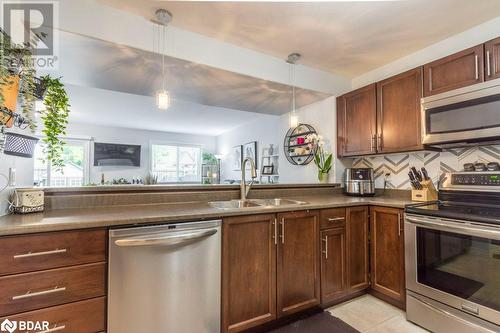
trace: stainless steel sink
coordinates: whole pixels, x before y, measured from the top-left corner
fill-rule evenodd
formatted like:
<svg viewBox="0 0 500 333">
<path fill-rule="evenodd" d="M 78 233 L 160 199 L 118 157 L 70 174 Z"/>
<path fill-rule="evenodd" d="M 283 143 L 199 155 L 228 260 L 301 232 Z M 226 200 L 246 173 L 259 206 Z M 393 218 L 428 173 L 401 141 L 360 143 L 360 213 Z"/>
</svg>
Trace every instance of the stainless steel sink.
<svg viewBox="0 0 500 333">
<path fill-rule="evenodd" d="M 301 205 L 307 204 L 307 202 L 288 199 L 276 198 L 272 199 L 254 199 L 240 200 L 220 201 L 208 202 L 212 207 L 220 209 L 240 209 L 254 207 L 275 207 L 288 205 L 292 206 Z"/>
<path fill-rule="evenodd" d="M 239 209 L 252 207 L 256 207 L 263 206 L 251 200 L 231 200 L 229 201 L 219 201 L 209 202 L 210 205 L 215 208 L 222 209 Z"/>
<path fill-rule="evenodd" d="M 304 201 L 299 201 L 295 200 L 278 198 L 273 198 L 275 199 L 261 199 L 253 200 L 263 206 L 270 206 L 275 207 L 287 205 L 303 205 L 308 203 Z"/>
</svg>

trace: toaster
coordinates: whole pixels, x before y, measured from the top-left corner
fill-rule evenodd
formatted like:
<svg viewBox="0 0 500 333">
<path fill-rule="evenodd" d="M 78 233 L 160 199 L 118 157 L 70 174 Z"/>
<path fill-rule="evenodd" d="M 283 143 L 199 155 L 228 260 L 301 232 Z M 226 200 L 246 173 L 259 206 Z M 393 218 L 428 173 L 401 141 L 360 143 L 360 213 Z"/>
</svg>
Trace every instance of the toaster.
<svg viewBox="0 0 500 333">
<path fill-rule="evenodd" d="M 344 190 L 344 194 L 352 196 L 373 196 L 375 193 L 375 189 L 374 172 L 372 168 L 349 168 L 345 169 L 343 186 Z"/>
</svg>

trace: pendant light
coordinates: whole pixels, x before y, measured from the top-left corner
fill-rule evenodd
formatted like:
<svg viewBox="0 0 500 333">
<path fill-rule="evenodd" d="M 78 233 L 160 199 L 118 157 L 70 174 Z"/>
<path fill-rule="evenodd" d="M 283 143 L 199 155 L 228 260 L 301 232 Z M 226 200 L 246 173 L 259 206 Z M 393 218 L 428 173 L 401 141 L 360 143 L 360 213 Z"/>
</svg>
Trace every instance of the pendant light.
<svg viewBox="0 0 500 333">
<path fill-rule="evenodd" d="M 162 58 L 162 85 L 160 90 L 156 92 L 156 103 L 157 107 L 161 110 L 166 110 L 170 107 L 171 99 L 170 93 L 167 89 L 165 67 L 166 40 L 166 29 L 168 24 L 172 21 L 172 17 L 171 13 L 164 9 L 158 9 L 155 13 L 158 22 L 160 26 L 159 39 L 159 52 L 161 52 Z"/>
<path fill-rule="evenodd" d="M 299 124 L 299 119 L 298 115 L 296 111 L 296 107 L 295 84 L 295 68 L 296 62 L 300 59 L 301 55 L 298 53 L 293 53 L 288 56 L 286 61 L 289 65 L 289 75 L 290 85 L 292 86 L 291 103 L 291 109 L 289 118 L 289 122 L 290 128 L 296 128 Z"/>
</svg>

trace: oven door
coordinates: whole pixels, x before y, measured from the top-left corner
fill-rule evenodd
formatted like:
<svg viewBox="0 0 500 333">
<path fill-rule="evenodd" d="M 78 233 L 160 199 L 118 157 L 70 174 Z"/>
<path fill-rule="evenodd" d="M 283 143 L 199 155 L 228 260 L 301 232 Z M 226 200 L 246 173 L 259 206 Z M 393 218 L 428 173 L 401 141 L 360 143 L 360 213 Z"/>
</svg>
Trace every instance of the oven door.
<svg viewBox="0 0 500 333">
<path fill-rule="evenodd" d="M 405 214 L 405 221 L 406 288 L 409 290 L 496 324 L 500 326 L 500 228 L 462 221 L 443 219 L 410 214 Z"/>
<path fill-rule="evenodd" d="M 498 79 L 428 97 L 422 99 L 421 107 L 422 117 L 422 132 L 423 144 L 434 146 L 446 147 L 448 142 L 450 147 L 455 143 L 473 143 L 479 141 L 489 141 L 496 142 L 500 137 L 500 79 Z"/>
</svg>

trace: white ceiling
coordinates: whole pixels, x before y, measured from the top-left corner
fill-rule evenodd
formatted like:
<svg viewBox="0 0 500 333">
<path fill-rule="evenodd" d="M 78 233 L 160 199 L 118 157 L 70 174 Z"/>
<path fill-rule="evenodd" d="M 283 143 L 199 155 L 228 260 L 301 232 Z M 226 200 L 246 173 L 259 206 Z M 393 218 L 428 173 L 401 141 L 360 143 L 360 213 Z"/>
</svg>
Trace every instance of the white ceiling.
<svg viewBox="0 0 500 333">
<path fill-rule="evenodd" d="M 174 101 L 171 107 L 166 111 L 160 111 L 156 108 L 154 98 L 150 97 L 124 93 L 114 91 L 71 85 L 66 85 L 71 105 L 70 123 L 87 123 L 97 125 L 168 132 L 208 135 L 216 136 L 258 118 L 264 121 L 278 116 L 266 115 L 201 105 L 199 104 L 180 101 Z"/>
<path fill-rule="evenodd" d="M 428 0 L 372 1 L 298 2 L 224 2 L 190 1 L 124 0 L 98 0 L 99 2 L 152 19 L 155 9 L 162 7 L 171 11 L 174 16 L 173 25 L 178 27 L 284 59 L 289 53 L 297 51 L 303 54 L 301 64 L 352 77 L 359 75 L 416 51 L 500 15 L 500 0 Z"/>
</svg>

